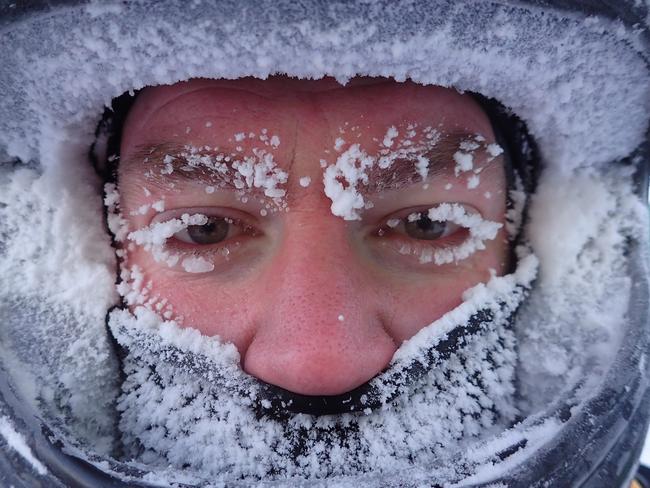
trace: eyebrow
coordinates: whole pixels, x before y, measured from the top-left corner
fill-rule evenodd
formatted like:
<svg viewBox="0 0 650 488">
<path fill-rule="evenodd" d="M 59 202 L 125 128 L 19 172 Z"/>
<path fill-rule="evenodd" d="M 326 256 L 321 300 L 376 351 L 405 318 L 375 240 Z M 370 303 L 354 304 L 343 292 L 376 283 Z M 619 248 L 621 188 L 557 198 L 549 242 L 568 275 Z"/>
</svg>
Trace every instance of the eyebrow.
<svg viewBox="0 0 650 488">
<path fill-rule="evenodd" d="M 228 172 L 220 172 L 213 168 L 203 165 L 190 166 L 189 161 L 183 155 L 191 150 L 189 145 L 164 142 L 162 143 L 141 145 L 120 163 L 120 172 L 130 175 L 134 174 L 134 169 L 142 163 L 151 163 L 142 175 L 146 177 L 147 183 L 163 189 L 172 183 L 202 182 L 224 190 L 237 191 L 242 189 L 236 187 L 232 175 L 232 162 L 238 159 L 236 151 L 231 148 L 211 148 L 205 145 L 197 151 L 196 155 L 214 158 L 220 155 L 224 156 L 223 164 L 228 168 Z M 383 169 L 376 163 L 367 171 L 368 185 L 363 185 L 358 189 L 365 194 L 374 194 L 389 190 L 397 190 L 421 182 L 430 181 L 442 175 L 453 174 L 454 162 L 453 157 L 463 141 L 474 141 L 477 134 L 464 131 L 452 131 L 441 136 L 434 146 L 427 150 L 417 151 L 410 155 L 395 159 L 389 167 Z M 427 177 L 423 179 L 416 166 L 418 155 L 428 159 Z M 475 157 L 485 153 L 485 147 L 481 146 L 473 152 Z M 160 172 L 166 165 L 171 165 L 170 172 Z M 262 188 L 252 188 L 248 190 L 264 193 Z M 172 159 L 165 163 L 164 161 L 169 155 Z"/>
<path fill-rule="evenodd" d="M 221 159 L 220 163 L 227 171 L 222 172 L 207 164 L 191 165 L 186 155 L 193 149 L 189 144 L 168 143 L 157 143 L 137 146 L 134 152 L 120 162 L 120 170 L 129 175 L 134 174 L 135 169 L 142 163 L 150 163 L 141 175 L 146 178 L 147 183 L 164 190 L 169 184 L 181 184 L 189 182 L 193 183 L 200 182 L 211 185 L 223 190 L 237 191 L 243 189 L 236 186 L 232 177 L 232 162 L 238 159 L 235 150 L 230 148 L 211 148 L 207 146 L 197 147 L 196 157 L 207 157 L 211 160 Z M 248 189 L 254 192 L 264 193 L 264 188 L 253 188 Z M 164 160 L 170 156 L 168 163 Z M 164 171 L 168 166 L 170 171 Z M 136 174 L 136 178 L 141 176 Z"/>
<path fill-rule="evenodd" d="M 375 164 L 368 172 L 368 184 L 359 189 L 366 194 L 373 194 L 388 190 L 397 190 L 418 183 L 431 181 L 443 175 L 454 174 L 455 163 L 453 158 L 455 153 L 459 151 L 463 152 L 460 146 L 463 141 L 474 141 L 477 134 L 464 131 L 452 131 L 441 136 L 440 140 L 430 149 L 415 153 L 407 157 L 398 158 L 393 161 L 392 165 L 384 170 Z M 428 160 L 427 174 L 426 179 L 422 177 L 416 166 L 418 156 L 422 156 Z M 475 157 L 485 154 L 486 150 L 483 145 L 472 152 Z M 480 166 L 485 169 L 492 161 L 500 161 L 500 157 L 496 157 L 489 163 Z"/>
</svg>

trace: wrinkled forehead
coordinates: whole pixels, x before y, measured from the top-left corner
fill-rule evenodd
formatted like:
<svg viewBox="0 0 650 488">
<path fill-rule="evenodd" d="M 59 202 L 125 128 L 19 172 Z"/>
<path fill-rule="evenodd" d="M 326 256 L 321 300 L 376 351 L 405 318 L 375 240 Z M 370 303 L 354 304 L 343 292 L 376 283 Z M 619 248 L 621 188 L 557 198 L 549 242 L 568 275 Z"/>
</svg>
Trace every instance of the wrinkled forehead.
<svg viewBox="0 0 650 488">
<path fill-rule="evenodd" d="M 462 94 L 452 89 L 379 79 L 355 79 L 344 87 L 333 80 L 300 80 L 278 77 L 265 80 L 248 79 L 236 80 L 193 80 L 172 85 L 146 88 L 139 95 L 127 119 L 122 144 L 122 150 L 128 152 L 137 145 L 165 142 L 185 143 L 189 140 L 197 144 L 213 143 L 221 137 L 230 137 L 239 132 L 265 129 L 280 136 L 283 141 L 290 139 L 298 130 L 307 134 L 314 128 L 313 138 L 325 147 L 334 144 L 334 140 L 343 134 L 354 132 L 354 141 L 370 147 L 380 143 L 389 127 L 404 127 L 414 125 L 423 129 L 430 127 L 442 132 L 462 132 L 480 134 L 492 141 L 493 135 L 489 120 L 475 100 L 469 94 Z"/>
</svg>

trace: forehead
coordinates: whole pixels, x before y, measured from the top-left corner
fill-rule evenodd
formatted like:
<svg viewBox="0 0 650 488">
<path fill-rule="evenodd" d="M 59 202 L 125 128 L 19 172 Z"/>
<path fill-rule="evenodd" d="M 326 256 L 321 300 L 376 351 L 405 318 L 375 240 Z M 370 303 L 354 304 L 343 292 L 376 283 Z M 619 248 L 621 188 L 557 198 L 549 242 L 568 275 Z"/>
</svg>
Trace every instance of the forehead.
<svg viewBox="0 0 650 488">
<path fill-rule="evenodd" d="M 335 138 L 354 135 L 356 142 L 369 144 L 382 138 L 388 127 L 405 127 L 414 124 L 421 128 L 431 127 L 444 132 L 478 133 L 492 140 L 492 131 L 488 118 L 471 96 L 443 87 L 418 85 L 410 82 L 401 83 L 385 80 L 354 80 L 344 87 L 332 80 L 297 80 L 285 78 L 275 78 L 267 80 L 193 80 L 172 85 L 146 88 L 138 97 L 127 119 L 122 142 L 123 156 L 137 145 L 170 142 L 204 144 L 222 142 L 239 132 L 267 130 L 279 135 L 283 141 L 289 139 L 298 132 L 325 146 L 332 145 Z"/>
</svg>

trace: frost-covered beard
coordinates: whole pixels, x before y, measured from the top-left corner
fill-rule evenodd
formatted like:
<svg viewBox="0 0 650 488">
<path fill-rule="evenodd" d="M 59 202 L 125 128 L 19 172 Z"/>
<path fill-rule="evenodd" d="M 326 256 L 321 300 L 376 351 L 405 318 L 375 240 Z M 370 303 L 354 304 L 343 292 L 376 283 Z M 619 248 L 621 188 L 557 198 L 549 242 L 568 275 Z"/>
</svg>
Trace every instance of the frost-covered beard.
<svg viewBox="0 0 650 488">
<path fill-rule="evenodd" d="M 465 302 L 425 328 L 399 348 L 387 370 L 370 381 L 368 395 L 351 407 L 352 413 L 316 416 L 291 412 L 266 397 L 267 386 L 239 368 L 239 356 L 234 346 L 164 320 L 142 306 L 133 313 L 117 309 L 110 314 L 109 326 L 126 353 L 123 362 L 125 379 L 118 405 L 121 414 L 120 427 L 126 457 L 154 466 L 183 468 L 221 480 L 238 479 L 318 478 L 367 472 L 393 472 L 415 466 L 441 465 L 466 443 L 506 428 L 515 418 L 514 396 L 515 338 L 511 328 L 512 319 L 535 275 L 538 260 L 531 255 L 522 258 L 515 273 L 476 286 L 464 294 Z"/>
</svg>

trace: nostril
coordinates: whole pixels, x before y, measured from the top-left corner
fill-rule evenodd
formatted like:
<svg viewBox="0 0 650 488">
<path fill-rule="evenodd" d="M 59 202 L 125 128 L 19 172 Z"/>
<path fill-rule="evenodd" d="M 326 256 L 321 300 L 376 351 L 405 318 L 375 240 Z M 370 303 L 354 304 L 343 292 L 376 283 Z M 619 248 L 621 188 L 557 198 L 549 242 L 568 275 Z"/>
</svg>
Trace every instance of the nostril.
<svg viewBox="0 0 650 488">
<path fill-rule="evenodd" d="M 305 240 L 298 240 L 297 236 L 309 237 L 310 242 L 323 233 L 321 228 L 317 233 L 312 223 L 298 217 L 292 228 L 296 234 L 287 242 L 265 271 L 266 283 L 273 283 L 273 287 L 266 287 L 264 298 L 255 304 L 255 334 L 242 359 L 243 370 L 263 381 L 294 393 L 305 395 L 338 395 L 352 390 L 380 373 L 388 364 L 396 349 L 395 338 L 387 333 L 387 325 L 379 316 L 386 304 L 386 298 L 377 295 L 367 281 L 364 269 L 359 269 L 358 258 L 347 246 L 332 251 L 331 238 L 316 239 L 313 246 L 304 246 Z M 326 227 L 345 242 L 347 238 L 338 221 Z"/>
</svg>

